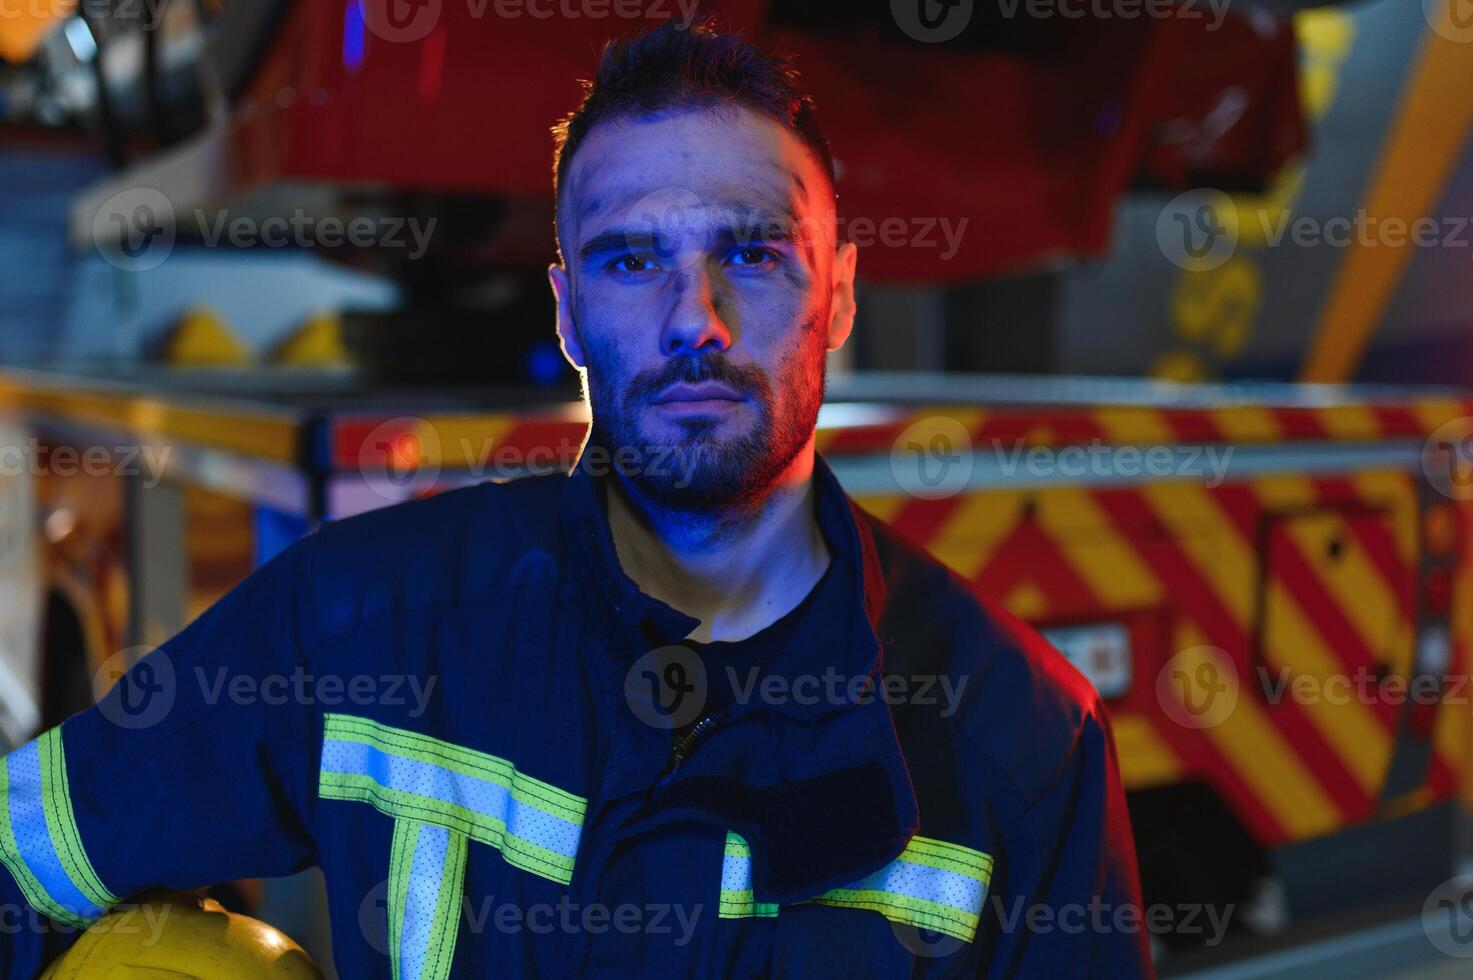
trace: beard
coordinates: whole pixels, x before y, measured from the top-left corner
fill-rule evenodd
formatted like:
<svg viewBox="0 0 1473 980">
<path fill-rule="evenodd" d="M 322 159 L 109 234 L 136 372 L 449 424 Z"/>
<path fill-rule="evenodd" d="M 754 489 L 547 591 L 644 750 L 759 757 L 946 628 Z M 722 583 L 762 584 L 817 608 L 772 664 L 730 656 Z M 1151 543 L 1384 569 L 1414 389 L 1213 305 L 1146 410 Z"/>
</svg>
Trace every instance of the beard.
<svg viewBox="0 0 1473 980">
<path fill-rule="evenodd" d="M 807 444 L 814 431 L 826 381 L 823 320 L 817 317 L 804 324 L 802 342 L 785 363 L 775 382 L 756 365 L 735 365 L 722 353 L 690 354 L 636 375 L 620 393 L 589 383 L 592 415 L 589 444 L 599 449 L 640 494 L 664 509 L 689 512 L 747 508 L 758 503 Z M 657 438 L 647 433 L 639 421 L 641 411 L 671 384 L 720 381 L 747 397 L 756 417 L 746 433 L 722 437 L 720 420 L 700 417 L 674 420 L 677 435 Z M 598 372 L 590 363 L 590 379 Z"/>
</svg>

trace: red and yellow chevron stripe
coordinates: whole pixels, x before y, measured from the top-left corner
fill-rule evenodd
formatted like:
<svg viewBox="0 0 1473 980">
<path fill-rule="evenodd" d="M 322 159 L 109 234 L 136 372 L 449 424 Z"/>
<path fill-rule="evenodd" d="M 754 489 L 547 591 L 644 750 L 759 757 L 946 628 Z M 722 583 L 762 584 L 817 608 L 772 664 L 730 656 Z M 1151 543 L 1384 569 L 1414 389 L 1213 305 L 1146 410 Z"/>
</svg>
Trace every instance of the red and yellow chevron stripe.
<svg viewBox="0 0 1473 980">
<path fill-rule="evenodd" d="M 1133 624 L 1136 684 L 1111 710 L 1124 777 L 1132 789 L 1192 779 L 1210 784 L 1265 846 L 1317 836 L 1385 812 L 1381 798 L 1403 707 L 1384 696 L 1361 699 L 1354 686 L 1407 675 L 1414 655 L 1419 513 L 1417 478 L 1406 471 L 1373 469 L 1332 476 L 1274 475 L 1209 489 L 1194 481 L 1160 481 L 1130 486 L 997 489 L 933 501 L 892 494 L 859 501 L 925 546 L 969 581 L 1035 624 L 1120 620 Z M 1122 421 L 1111 413 L 1094 433 L 1071 429 L 1072 439 L 1108 439 L 1152 425 L 1155 438 L 1230 442 L 1290 438 L 1369 439 L 1430 429 L 1448 417 L 1443 411 L 1383 410 L 1317 416 L 1238 411 Z M 1182 727 L 1157 702 L 1156 676 L 1172 653 L 1206 644 L 1223 650 L 1243 681 L 1235 709 L 1224 723 L 1202 730 Z M 1433 759 L 1419 803 L 1450 797 L 1464 763 L 1462 710 L 1446 708 L 1437 715 Z M 1277 683 L 1287 671 L 1325 693 L 1310 698 L 1264 697 L 1262 675 Z M 1468 615 L 1457 620 L 1453 672 L 1463 669 L 1473 645 Z M 1473 594 L 1468 554 L 1459 562 L 1458 596 Z M 1465 534 L 1473 526 L 1466 506 L 1459 511 Z M 1337 681 L 1351 696 L 1329 697 Z"/>
</svg>

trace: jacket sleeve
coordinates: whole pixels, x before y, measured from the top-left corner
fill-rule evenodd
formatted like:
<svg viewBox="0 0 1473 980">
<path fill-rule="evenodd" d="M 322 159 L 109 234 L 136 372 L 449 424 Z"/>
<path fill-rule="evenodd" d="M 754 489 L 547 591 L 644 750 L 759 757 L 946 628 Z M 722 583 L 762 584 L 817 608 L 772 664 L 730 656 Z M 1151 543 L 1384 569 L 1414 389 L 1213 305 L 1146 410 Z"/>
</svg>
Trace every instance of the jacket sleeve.
<svg viewBox="0 0 1473 980">
<path fill-rule="evenodd" d="M 318 740 L 303 657 L 308 645 L 310 562 L 315 536 L 308 536 L 267 562 L 168 641 L 133 664 L 96 706 L 71 717 L 0 759 L 0 925 L 0 976 L 33 978 L 47 961 L 74 943 L 79 931 L 108 908 L 151 885 L 186 890 L 237 878 L 283 876 L 314 864 L 312 793 Z"/>
<path fill-rule="evenodd" d="M 1154 978 L 1145 908 L 1142 902 L 1136 853 L 1108 715 L 1096 698 L 1087 711 L 1073 751 L 1052 788 L 1023 814 L 1029 840 L 987 905 L 993 944 L 986 977 L 1028 976 Z"/>
</svg>

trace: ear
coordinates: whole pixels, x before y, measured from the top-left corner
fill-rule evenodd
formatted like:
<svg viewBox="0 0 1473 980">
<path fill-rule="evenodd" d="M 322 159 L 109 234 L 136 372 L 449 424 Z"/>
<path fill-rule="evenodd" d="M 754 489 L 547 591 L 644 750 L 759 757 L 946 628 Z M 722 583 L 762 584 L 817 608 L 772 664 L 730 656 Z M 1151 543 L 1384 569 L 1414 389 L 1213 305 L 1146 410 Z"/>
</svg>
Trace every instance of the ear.
<svg viewBox="0 0 1473 980">
<path fill-rule="evenodd" d="M 836 249 L 831 282 L 831 320 L 828 327 L 827 348 L 831 352 L 840 349 L 847 340 L 852 330 L 857 307 L 855 299 L 855 279 L 857 259 L 857 246 L 851 242 L 844 242 Z"/>
<path fill-rule="evenodd" d="M 556 329 L 564 356 L 573 367 L 581 371 L 586 367 L 585 359 L 573 321 L 573 309 L 571 285 L 567 269 L 558 263 L 551 263 L 548 272 L 550 284 L 555 296 L 556 304 Z"/>
</svg>

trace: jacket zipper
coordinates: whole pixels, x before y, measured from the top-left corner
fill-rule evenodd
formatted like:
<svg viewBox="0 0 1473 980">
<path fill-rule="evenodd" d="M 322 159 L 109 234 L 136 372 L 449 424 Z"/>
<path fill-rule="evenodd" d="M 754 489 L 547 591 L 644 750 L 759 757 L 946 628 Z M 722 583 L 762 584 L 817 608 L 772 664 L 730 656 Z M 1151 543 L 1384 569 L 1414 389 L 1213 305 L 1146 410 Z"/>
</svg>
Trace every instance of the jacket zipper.
<svg viewBox="0 0 1473 980">
<path fill-rule="evenodd" d="M 713 713 L 704 716 L 698 720 L 688 732 L 675 738 L 672 747 L 671 755 L 666 765 L 664 772 L 655 785 L 662 788 L 675 776 L 682 764 L 702 741 L 708 736 L 719 720 L 719 715 Z"/>
</svg>

